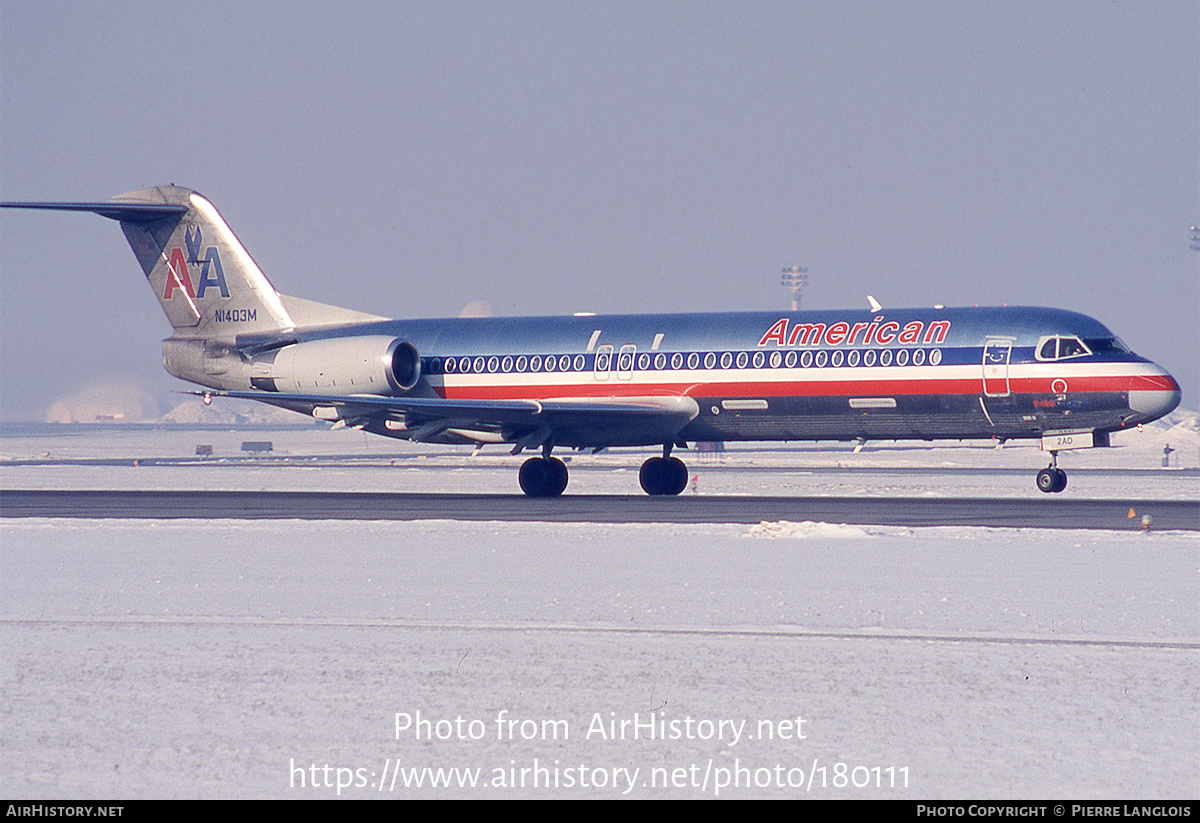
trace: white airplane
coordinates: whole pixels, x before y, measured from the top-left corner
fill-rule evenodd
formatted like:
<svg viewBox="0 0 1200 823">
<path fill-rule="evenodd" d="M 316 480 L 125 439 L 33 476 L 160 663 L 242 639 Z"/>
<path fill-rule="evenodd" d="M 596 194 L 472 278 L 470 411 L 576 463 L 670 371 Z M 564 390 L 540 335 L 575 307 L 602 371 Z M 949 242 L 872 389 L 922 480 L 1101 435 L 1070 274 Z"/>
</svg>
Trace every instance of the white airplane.
<svg viewBox="0 0 1200 823">
<path fill-rule="evenodd" d="M 1157 419 L 1177 407 L 1181 390 L 1169 373 L 1131 351 L 1101 323 L 1081 314 L 1053 308 L 1012 307 L 886 310 L 873 301 L 871 311 L 828 311 L 394 320 L 278 294 L 208 200 L 190 189 L 167 186 L 131 192 L 103 202 L 3 203 L 3 207 L 87 211 L 118 220 L 174 331 L 162 346 L 167 372 L 207 388 L 203 395 L 247 398 L 389 437 L 450 444 L 507 444 L 513 452 L 541 450 L 520 467 L 520 486 L 529 497 L 558 497 L 568 485 L 568 470 L 552 449 L 662 445 L 662 456 L 644 461 L 640 483 L 649 495 L 677 495 L 686 485 L 687 469 L 671 450 L 698 441 L 741 441 L 1040 438 L 1051 464 L 1036 475 L 1042 492 L 1063 491 L 1067 476 L 1056 464 L 1059 450 L 1109 445 L 1109 433 Z"/>
</svg>

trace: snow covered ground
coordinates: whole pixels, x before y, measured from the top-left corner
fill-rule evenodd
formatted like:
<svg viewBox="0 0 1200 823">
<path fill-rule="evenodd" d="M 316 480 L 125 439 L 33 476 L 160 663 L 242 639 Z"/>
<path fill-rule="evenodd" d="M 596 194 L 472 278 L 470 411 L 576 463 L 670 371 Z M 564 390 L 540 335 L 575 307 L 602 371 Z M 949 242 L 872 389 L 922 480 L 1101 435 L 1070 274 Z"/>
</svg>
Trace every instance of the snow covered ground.
<svg viewBox="0 0 1200 823">
<path fill-rule="evenodd" d="M 353 431 L 297 426 L 270 429 L 31 426 L 0 429 L 0 479 L 7 488 L 322 490 L 377 490 L 517 494 L 516 470 L 528 455 L 512 456 L 504 447 L 490 446 L 472 458 L 469 450 L 411 444 Z M 1035 442 L 1012 442 L 999 449 L 987 443 L 870 443 L 858 452 L 846 443 L 761 445 L 732 443 L 724 454 L 677 451 L 689 466 L 689 494 L 1038 497 L 1033 476 L 1050 460 Z M 1070 476 L 1066 497 L 1101 498 L 1200 499 L 1200 433 L 1195 412 L 1178 412 L 1144 430 L 1114 434 L 1112 448 L 1060 453 L 1059 464 Z M 641 494 L 637 478 L 640 463 L 659 449 L 622 449 L 596 455 L 562 452 L 570 462 L 569 494 Z M 241 445 L 246 441 L 271 441 L 274 450 L 260 458 L 248 458 Z M 197 446 L 212 447 L 212 458 L 196 459 Z M 191 461 L 187 471 L 180 471 L 179 461 Z M 1168 447 L 1169 468 L 1161 466 Z"/>
<path fill-rule="evenodd" d="M 0 793 L 13 798 L 258 797 L 630 797 L 1179 798 L 1200 794 L 1200 540 L 1195 533 L 866 527 L 805 523 L 724 526 L 418 522 L 0 520 Z M 3 486 L 311 488 L 374 487 L 513 492 L 509 459 L 407 454 L 384 442 L 400 462 L 434 466 L 426 471 L 389 467 L 390 456 L 316 470 L 296 444 L 292 461 L 202 466 L 0 465 Z M 1037 467 L 1040 455 L 1009 449 L 848 451 L 733 454 L 709 468 L 696 459 L 699 492 L 804 478 L 804 457 L 821 469 L 807 476 L 835 493 L 897 483 L 888 493 L 968 494 L 977 486 L 999 494 L 1033 494 L 1031 475 L 936 473 L 948 461 L 1015 461 L 1011 467 Z M 16 436 L 1 440 L 7 458 L 50 451 L 63 456 L 168 455 L 134 436 L 108 433 L 39 446 Z M 638 458 L 625 454 L 578 462 L 571 486 L 635 487 Z M 816 461 L 871 459 L 890 470 L 925 461 L 936 479 L 853 469 L 845 479 Z M 1195 495 L 1194 474 L 1154 479 L 1170 495 Z M 1078 472 L 1066 494 L 1091 483 L 1101 493 L 1127 480 Z M 227 440 L 274 439 L 279 452 L 294 448 L 285 435 L 255 432 Z M 1125 464 L 1156 458 L 1156 445 L 1125 450 Z M 206 436 L 188 431 L 186 454 Z"/>
</svg>

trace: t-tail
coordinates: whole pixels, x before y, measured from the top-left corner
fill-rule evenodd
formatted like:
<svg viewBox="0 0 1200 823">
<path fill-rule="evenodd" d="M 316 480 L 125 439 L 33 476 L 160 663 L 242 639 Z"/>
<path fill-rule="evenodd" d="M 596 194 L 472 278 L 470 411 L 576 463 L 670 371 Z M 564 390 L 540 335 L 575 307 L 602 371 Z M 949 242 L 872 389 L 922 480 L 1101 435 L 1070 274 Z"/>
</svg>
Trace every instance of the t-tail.
<svg viewBox="0 0 1200 823">
<path fill-rule="evenodd" d="M 281 298 L 210 202 L 197 192 L 171 185 L 133 191 L 103 202 L 61 202 L 5 203 L 6 207 L 93 212 L 118 221 L 160 305 L 178 335 L 189 337 L 229 338 L 245 333 L 284 330 L 295 325 Z"/>
<path fill-rule="evenodd" d="M 202 194 L 171 185 L 133 191 L 102 202 L 42 202 L 4 203 L 6 207 L 92 212 L 118 221 L 149 284 L 175 332 L 164 343 L 164 363 L 168 371 L 181 378 L 216 388 L 246 388 L 248 384 L 237 361 L 244 360 L 247 347 L 278 347 L 290 341 L 289 334 L 300 326 L 334 325 L 380 319 L 376 316 L 286 296 L 278 293 L 215 208 Z"/>
<path fill-rule="evenodd" d="M 120 225 L 148 281 L 173 328 L 187 336 L 226 338 L 246 333 L 284 330 L 295 326 L 280 297 L 212 204 L 198 193 L 175 187 L 156 187 L 119 196 L 111 202 L 120 210 Z M 177 210 L 163 215 L 140 210 L 147 206 L 162 204 Z"/>
</svg>

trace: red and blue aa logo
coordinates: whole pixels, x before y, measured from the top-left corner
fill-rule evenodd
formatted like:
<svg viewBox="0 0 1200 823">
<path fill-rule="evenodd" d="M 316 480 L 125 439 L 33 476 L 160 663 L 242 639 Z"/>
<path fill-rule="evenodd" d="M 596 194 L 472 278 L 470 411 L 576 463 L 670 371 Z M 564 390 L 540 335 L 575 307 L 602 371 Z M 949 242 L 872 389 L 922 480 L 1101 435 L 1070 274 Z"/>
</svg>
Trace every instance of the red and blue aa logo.
<svg viewBox="0 0 1200 823">
<path fill-rule="evenodd" d="M 229 293 L 218 248 L 214 246 L 206 247 L 202 258 L 201 251 L 203 245 L 202 230 L 198 227 L 188 227 L 185 234 L 186 258 L 183 249 L 176 247 L 171 250 L 168 260 L 168 272 L 163 300 L 171 299 L 178 290 L 193 298 L 203 298 L 209 288 L 218 288 L 222 298 L 229 298 Z M 194 287 L 191 271 L 192 266 L 200 266 L 199 278 Z"/>
</svg>

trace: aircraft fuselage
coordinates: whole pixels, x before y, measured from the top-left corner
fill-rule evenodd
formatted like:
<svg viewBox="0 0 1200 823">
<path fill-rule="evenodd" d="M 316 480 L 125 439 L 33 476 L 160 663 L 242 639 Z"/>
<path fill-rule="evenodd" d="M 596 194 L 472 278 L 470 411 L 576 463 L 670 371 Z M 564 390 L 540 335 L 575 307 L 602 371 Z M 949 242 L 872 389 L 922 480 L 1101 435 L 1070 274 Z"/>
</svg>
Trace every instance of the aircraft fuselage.
<svg viewBox="0 0 1200 823">
<path fill-rule="evenodd" d="M 550 454 L 556 446 L 599 449 L 612 446 L 663 445 L 663 456 L 645 461 L 641 484 L 649 494 L 678 494 L 686 485 L 686 466 L 671 454 L 672 447 L 698 441 L 740 441 L 1040 438 L 1052 461 L 1036 478 L 1042 492 L 1063 491 L 1067 476 L 1055 465 L 1058 450 L 1107 445 L 1109 433 L 1162 417 L 1180 402 L 1179 385 L 1165 370 L 1131 352 L 1103 325 L 1087 316 L 1059 309 L 1018 307 L 833 311 L 392 320 L 292 297 L 277 292 L 209 201 L 189 189 L 167 186 L 136 191 L 102 202 L 4 203 L 8 207 L 92 212 L 118 221 L 174 332 L 162 345 L 168 372 L 227 396 L 251 399 L 383 435 L 423 442 L 508 445 L 514 452 L 541 450 L 520 469 L 521 487 L 532 496 L 558 496 L 568 484 L 565 464 Z"/>
</svg>

